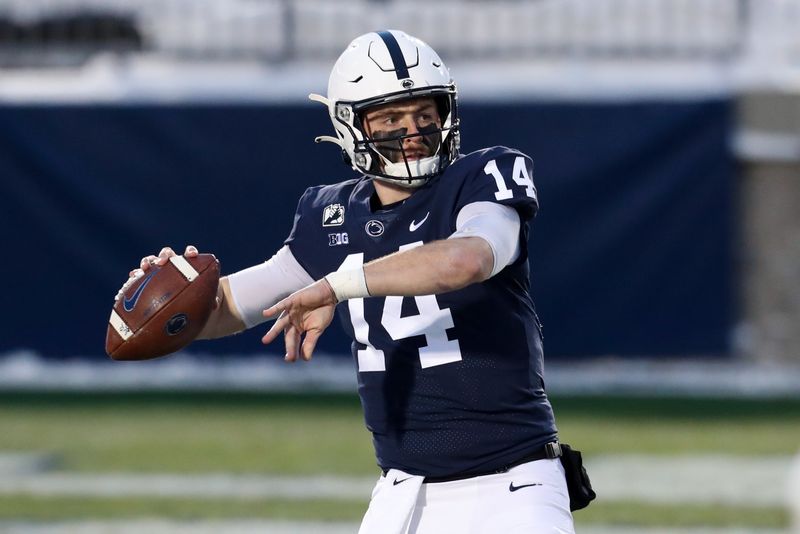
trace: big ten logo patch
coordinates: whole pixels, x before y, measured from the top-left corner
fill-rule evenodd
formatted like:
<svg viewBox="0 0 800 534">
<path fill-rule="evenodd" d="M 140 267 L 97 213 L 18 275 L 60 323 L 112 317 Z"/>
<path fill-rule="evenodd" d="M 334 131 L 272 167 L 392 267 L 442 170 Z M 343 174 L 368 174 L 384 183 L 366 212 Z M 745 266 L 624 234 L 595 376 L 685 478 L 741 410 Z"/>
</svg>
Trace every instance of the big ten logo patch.
<svg viewBox="0 0 800 534">
<path fill-rule="evenodd" d="M 329 246 L 347 245 L 349 242 L 349 240 L 347 232 L 343 232 L 341 233 L 332 233 L 328 234 L 329 238 Z"/>
</svg>

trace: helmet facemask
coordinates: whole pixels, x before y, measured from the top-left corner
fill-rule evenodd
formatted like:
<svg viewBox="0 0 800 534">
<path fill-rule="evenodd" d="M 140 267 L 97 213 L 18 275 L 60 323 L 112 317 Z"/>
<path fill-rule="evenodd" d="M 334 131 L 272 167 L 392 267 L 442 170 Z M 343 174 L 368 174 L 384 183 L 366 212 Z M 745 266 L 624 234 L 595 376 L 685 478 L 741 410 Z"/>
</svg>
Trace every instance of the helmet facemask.
<svg viewBox="0 0 800 534">
<path fill-rule="evenodd" d="M 438 117 L 434 122 L 416 125 L 416 132 L 409 134 L 407 128 L 385 129 L 375 129 L 368 135 L 364 119 L 368 112 L 378 104 L 370 102 L 353 106 L 355 113 L 353 127 L 358 133 L 354 148 L 354 164 L 360 171 L 383 181 L 409 188 L 419 187 L 444 170 L 458 153 L 458 121 L 453 124 L 455 104 L 454 88 L 452 94 L 449 90 L 444 94 L 432 94 L 429 90 L 422 94 L 409 97 L 408 92 L 395 101 L 400 104 L 415 98 L 433 97 Z M 407 139 L 417 138 L 418 142 L 406 147 Z M 386 104 L 385 100 L 379 104 Z"/>
<path fill-rule="evenodd" d="M 448 70 L 436 52 L 424 42 L 397 30 L 383 30 L 365 34 L 354 39 L 341 55 L 333 67 L 329 80 L 327 97 L 315 94 L 309 95 L 311 99 L 327 106 L 336 136 L 318 136 L 314 140 L 336 143 L 341 149 L 344 162 L 357 171 L 385 182 L 409 188 L 418 187 L 445 170 L 459 154 L 459 124 L 457 112 L 457 91 Z M 385 124 L 378 135 L 365 129 L 364 114 L 376 106 L 398 103 L 417 98 L 431 98 L 435 101 L 440 121 L 432 129 L 426 121 L 416 121 L 417 132 L 412 131 L 409 124 Z M 408 142 L 409 137 L 420 137 L 421 143 Z M 400 126 L 408 126 L 405 132 Z"/>
</svg>

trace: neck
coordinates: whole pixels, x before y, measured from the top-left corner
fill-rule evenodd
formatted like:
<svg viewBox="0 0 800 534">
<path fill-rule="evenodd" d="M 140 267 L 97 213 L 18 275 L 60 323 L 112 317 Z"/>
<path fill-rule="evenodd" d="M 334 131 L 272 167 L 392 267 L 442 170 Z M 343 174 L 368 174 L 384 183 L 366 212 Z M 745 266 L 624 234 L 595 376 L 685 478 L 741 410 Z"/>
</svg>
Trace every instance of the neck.
<svg viewBox="0 0 800 534">
<path fill-rule="evenodd" d="M 404 200 L 410 197 L 413 191 L 413 190 L 396 185 L 384 182 L 377 179 L 373 179 L 375 190 L 382 206 L 384 206 Z"/>
</svg>

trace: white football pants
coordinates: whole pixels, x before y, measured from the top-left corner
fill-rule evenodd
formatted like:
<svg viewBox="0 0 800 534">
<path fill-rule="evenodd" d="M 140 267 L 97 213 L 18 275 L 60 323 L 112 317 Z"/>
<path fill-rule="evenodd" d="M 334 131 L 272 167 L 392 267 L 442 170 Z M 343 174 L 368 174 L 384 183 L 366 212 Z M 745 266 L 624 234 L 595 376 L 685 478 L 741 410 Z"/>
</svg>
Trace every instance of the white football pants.
<svg viewBox="0 0 800 534">
<path fill-rule="evenodd" d="M 360 534 L 384 534 L 388 532 L 407 534 L 574 534 L 573 518 L 569 508 L 569 499 L 562 465 L 558 459 L 546 459 L 531 462 L 512 468 L 508 472 L 443 483 L 421 484 L 422 477 L 412 477 L 400 471 L 392 470 L 377 481 Z"/>
</svg>

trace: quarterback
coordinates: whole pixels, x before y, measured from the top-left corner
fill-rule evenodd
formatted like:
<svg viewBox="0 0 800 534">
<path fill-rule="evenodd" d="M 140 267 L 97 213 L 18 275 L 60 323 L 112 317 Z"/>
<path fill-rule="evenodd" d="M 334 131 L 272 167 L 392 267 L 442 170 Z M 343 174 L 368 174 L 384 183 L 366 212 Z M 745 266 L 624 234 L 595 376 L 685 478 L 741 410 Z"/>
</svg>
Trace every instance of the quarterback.
<svg viewBox="0 0 800 534">
<path fill-rule="evenodd" d="M 570 503 L 554 417 L 544 386 L 541 329 L 529 292 L 528 231 L 539 204 L 530 157 L 516 150 L 498 146 L 460 154 L 457 90 L 443 61 L 426 43 L 397 30 L 369 33 L 355 39 L 336 61 L 330 76 L 327 95 L 309 97 L 326 106 L 336 135 L 316 138 L 340 145 L 344 161 L 361 176 L 340 183 L 309 188 L 299 200 L 292 230 L 283 247 L 268 261 L 222 278 L 218 298 L 219 304 L 200 337 L 222 337 L 276 318 L 263 340 L 267 344 L 283 334 L 287 361 L 310 360 L 319 337 L 332 321 L 335 309 L 350 338 L 366 425 L 371 430 L 380 475 L 361 526 L 361 534 L 419 534 L 574 533 Z M 175 252 L 166 247 L 159 255 L 142 258 L 141 270 L 163 263 Z M 190 245 L 185 254 L 198 254 Z"/>
</svg>

